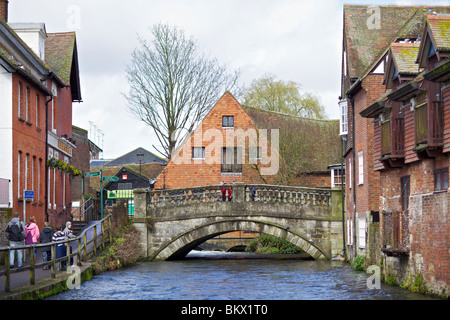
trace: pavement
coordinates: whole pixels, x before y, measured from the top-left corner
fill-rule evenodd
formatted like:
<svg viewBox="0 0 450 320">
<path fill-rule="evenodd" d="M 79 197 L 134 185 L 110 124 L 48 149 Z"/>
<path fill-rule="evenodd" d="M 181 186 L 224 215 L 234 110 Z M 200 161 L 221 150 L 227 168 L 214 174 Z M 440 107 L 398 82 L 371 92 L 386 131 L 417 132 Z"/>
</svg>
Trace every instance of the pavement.
<svg viewBox="0 0 450 320">
<path fill-rule="evenodd" d="M 44 270 L 43 266 L 35 269 L 35 285 L 30 285 L 30 270 L 26 269 L 18 272 L 12 273 L 10 277 L 10 292 L 5 292 L 5 275 L 0 276 L 0 300 L 17 300 L 41 298 L 51 292 L 55 292 L 56 288 L 67 286 L 67 279 L 70 277 L 74 278 L 72 270 L 56 272 L 56 279 L 51 279 L 51 269 Z M 83 261 L 79 267 L 75 271 L 80 273 L 80 277 L 84 278 L 92 276 L 92 265 L 93 261 Z M 41 248 L 38 248 L 36 264 L 43 262 Z M 87 241 L 93 238 L 93 228 L 87 231 Z M 72 241 L 72 253 L 77 249 L 77 241 Z M 73 265 L 77 267 L 77 258 L 76 255 L 73 259 Z M 4 265 L 0 265 L 0 271 L 4 271 L 5 269 Z M 88 251 L 93 246 L 93 243 L 88 246 Z M 23 266 L 29 266 L 29 263 L 24 263 Z M 101 234 L 101 230 L 97 230 L 97 234 Z"/>
</svg>

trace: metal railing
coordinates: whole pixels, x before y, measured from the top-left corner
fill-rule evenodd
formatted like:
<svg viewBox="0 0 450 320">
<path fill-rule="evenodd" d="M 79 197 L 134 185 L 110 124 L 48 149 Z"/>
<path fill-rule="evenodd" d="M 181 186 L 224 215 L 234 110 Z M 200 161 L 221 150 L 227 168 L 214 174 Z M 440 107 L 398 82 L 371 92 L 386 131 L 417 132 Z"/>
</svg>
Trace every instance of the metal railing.
<svg viewBox="0 0 450 320">
<path fill-rule="evenodd" d="M 73 221 L 82 221 L 81 217 L 82 219 L 87 211 L 88 212 L 94 205 L 94 201 L 93 201 L 92 200 L 92 197 L 88 198 L 83 204 L 74 211 L 72 213 L 72 217 L 74 217 Z M 80 213 L 76 219 L 75 217 L 75 213 L 80 210 Z M 89 206 L 89 203 L 87 209 L 86 206 L 89 201 L 91 201 L 93 202 L 90 204 Z M 85 208 L 82 213 L 81 210 L 82 208 Z M 85 219 L 84 219 L 85 221 L 87 220 Z"/>
<path fill-rule="evenodd" d="M 0 276 L 5 276 L 5 292 L 11 292 L 11 274 L 30 270 L 30 285 L 36 285 L 36 277 L 35 270 L 40 267 L 51 266 L 51 278 L 56 279 L 56 264 L 67 260 L 67 266 L 70 265 L 71 258 L 77 256 L 77 264 L 81 266 L 81 261 L 86 261 L 92 252 L 95 257 L 97 255 L 97 251 L 100 246 L 104 249 L 107 241 L 112 242 L 111 215 L 109 215 L 97 223 L 87 228 L 77 237 L 55 242 L 41 244 L 17 246 L 13 247 L 0 247 L 0 252 L 5 252 L 5 270 L 0 272 Z M 29 250 L 29 257 L 33 257 L 34 253 L 34 249 L 43 248 L 47 249 L 50 246 L 51 255 L 51 259 L 52 260 L 36 264 L 33 258 L 30 259 L 30 265 L 12 269 L 10 267 L 10 254 L 11 250 Z M 56 244 L 66 244 L 66 256 L 56 258 Z M 87 232 L 91 230 L 93 228 L 93 237 L 89 241 L 87 238 Z M 72 243 L 77 241 L 77 248 L 71 253 Z M 100 223 L 101 233 L 97 233 L 97 227 Z M 87 248 L 92 242 L 93 244 L 92 248 Z M 104 235 L 107 231 L 107 236 Z"/>
</svg>

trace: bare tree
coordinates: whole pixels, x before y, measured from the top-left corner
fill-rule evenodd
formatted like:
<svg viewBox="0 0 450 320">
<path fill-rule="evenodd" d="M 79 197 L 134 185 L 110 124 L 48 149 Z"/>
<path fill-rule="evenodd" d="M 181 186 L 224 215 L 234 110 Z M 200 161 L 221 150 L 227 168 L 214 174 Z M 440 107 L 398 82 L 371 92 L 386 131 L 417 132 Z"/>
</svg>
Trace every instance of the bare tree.
<svg viewBox="0 0 450 320">
<path fill-rule="evenodd" d="M 126 70 L 130 89 L 129 94 L 125 95 L 130 109 L 134 115 L 154 129 L 160 144 L 159 148 L 154 146 L 156 150 L 169 159 L 172 153 L 178 145 L 195 127 L 225 91 L 233 89 L 239 77 L 239 70 L 229 74 L 226 66 L 218 63 L 217 59 L 211 58 L 200 52 L 196 39 L 186 37 L 184 31 L 174 26 L 158 23 L 151 28 L 153 39 L 150 43 L 138 36 L 139 46 L 132 52 L 131 61 Z"/>
</svg>

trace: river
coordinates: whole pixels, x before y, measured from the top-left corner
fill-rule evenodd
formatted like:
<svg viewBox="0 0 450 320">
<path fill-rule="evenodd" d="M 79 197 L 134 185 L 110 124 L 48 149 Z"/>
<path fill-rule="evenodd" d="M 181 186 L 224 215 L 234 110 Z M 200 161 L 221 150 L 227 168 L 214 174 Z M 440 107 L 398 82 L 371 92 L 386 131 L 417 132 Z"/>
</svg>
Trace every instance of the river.
<svg viewBox="0 0 450 320">
<path fill-rule="evenodd" d="M 50 300 L 422 300 L 431 298 L 381 283 L 380 289 L 369 289 L 367 283 L 369 275 L 364 272 L 354 271 L 347 263 L 336 261 L 248 259 L 252 253 L 225 253 L 192 251 L 185 260 L 138 263 L 126 269 L 103 273 L 95 276 L 89 281 L 82 283 L 80 289 L 72 289 L 48 298 Z"/>
</svg>

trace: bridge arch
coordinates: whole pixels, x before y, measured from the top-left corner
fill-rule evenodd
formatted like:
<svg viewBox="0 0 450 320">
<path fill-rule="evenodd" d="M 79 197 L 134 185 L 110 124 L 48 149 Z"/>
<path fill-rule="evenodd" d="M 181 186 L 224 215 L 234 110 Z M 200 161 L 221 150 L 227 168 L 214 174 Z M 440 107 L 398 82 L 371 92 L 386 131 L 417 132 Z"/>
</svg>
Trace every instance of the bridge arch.
<svg viewBox="0 0 450 320">
<path fill-rule="evenodd" d="M 315 259 L 329 259 L 322 249 L 295 231 L 273 223 L 248 219 L 233 219 L 231 220 L 225 220 L 208 223 L 201 225 L 181 234 L 162 246 L 160 250 L 156 252 L 152 259 L 157 260 L 170 260 L 184 257 L 190 251 L 207 240 L 228 232 L 243 230 L 263 233 L 284 239 L 300 248 Z"/>
</svg>

